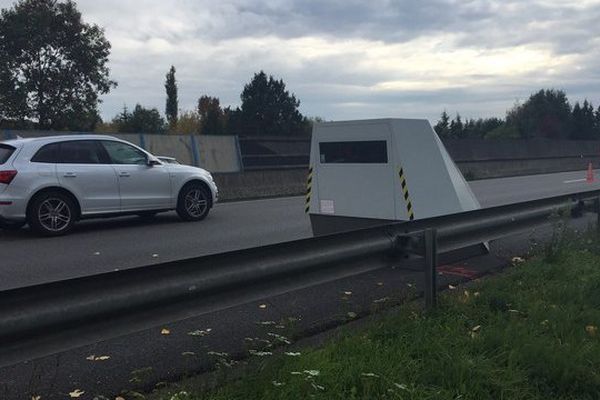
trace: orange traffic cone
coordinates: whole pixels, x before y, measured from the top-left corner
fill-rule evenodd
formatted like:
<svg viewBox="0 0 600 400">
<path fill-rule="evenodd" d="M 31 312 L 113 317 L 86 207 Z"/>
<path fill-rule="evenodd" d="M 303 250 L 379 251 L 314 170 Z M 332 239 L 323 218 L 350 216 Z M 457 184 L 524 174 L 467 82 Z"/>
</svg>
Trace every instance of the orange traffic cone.
<svg viewBox="0 0 600 400">
<path fill-rule="evenodd" d="M 586 180 L 588 183 L 592 183 L 595 181 L 592 163 L 591 161 L 588 165 L 587 175 Z"/>
</svg>

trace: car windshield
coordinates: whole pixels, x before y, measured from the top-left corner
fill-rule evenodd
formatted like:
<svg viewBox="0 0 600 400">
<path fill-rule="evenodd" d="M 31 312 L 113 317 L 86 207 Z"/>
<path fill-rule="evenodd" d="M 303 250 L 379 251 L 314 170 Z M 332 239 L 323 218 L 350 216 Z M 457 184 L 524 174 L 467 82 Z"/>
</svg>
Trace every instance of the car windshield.
<svg viewBox="0 0 600 400">
<path fill-rule="evenodd" d="M 4 144 L 0 144 L 0 165 L 4 164 L 8 160 L 15 150 L 15 148 L 11 146 Z"/>
</svg>

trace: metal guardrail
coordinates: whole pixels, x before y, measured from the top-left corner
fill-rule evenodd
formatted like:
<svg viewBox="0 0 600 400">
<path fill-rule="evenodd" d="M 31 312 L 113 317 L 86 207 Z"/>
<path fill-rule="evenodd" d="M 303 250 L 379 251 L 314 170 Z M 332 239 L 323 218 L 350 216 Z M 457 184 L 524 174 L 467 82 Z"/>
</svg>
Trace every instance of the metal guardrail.
<svg viewBox="0 0 600 400">
<path fill-rule="evenodd" d="M 596 210 L 600 207 L 600 189 L 537 200 L 354 231 L 201 257 L 193 258 L 32 286 L 0 292 L 0 367 L 149 328 L 165 323 L 224 309 L 232 306 L 384 267 L 397 255 L 418 254 L 425 258 L 425 290 L 427 306 L 435 305 L 435 272 L 438 254 L 501 237 L 547 221 L 549 216 L 561 207 L 573 208 L 588 200 L 595 200 Z"/>
</svg>

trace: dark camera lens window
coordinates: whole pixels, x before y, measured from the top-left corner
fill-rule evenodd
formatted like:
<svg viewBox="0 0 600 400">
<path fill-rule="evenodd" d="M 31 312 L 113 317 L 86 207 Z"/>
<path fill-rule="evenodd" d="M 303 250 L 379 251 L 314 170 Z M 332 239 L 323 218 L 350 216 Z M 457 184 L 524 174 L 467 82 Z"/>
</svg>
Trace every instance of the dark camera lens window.
<svg viewBox="0 0 600 400">
<path fill-rule="evenodd" d="M 323 142 L 319 144 L 320 152 L 320 162 L 324 164 L 331 163 L 388 163 L 387 146 L 386 141 L 351 141 L 349 142 Z"/>
</svg>

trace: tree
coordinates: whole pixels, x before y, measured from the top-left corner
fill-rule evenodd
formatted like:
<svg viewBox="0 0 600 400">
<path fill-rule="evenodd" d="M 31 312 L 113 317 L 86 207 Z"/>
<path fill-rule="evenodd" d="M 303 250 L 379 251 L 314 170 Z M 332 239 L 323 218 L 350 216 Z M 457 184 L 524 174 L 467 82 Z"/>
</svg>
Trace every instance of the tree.
<svg viewBox="0 0 600 400">
<path fill-rule="evenodd" d="M 527 101 L 521 105 L 517 105 L 507 112 L 507 123 L 516 127 L 523 138 L 540 137 L 562 139 L 566 138 L 570 135 L 571 129 L 571 107 L 565 93 L 561 90 L 549 89 L 543 89 L 531 95 Z"/>
<path fill-rule="evenodd" d="M 464 127 L 463 137 L 472 138 L 484 138 L 486 134 L 494 130 L 502 125 L 504 123 L 501 119 L 493 117 L 494 118 L 486 118 L 484 119 L 480 118 L 476 120 L 472 119 L 467 120 Z"/>
<path fill-rule="evenodd" d="M 450 137 L 455 138 L 462 138 L 464 135 L 464 126 L 462 122 L 460 114 L 457 113 L 455 119 L 454 119 L 450 122 L 449 135 Z"/>
<path fill-rule="evenodd" d="M 581 107 L 578 101 L 573 108 L 571 119 L 572 122 L 570 138 L 575 139 L 591 140 L 598 137 L 596 127 L 596 123 L 594 111 L 592 104 L 586 99 Z"/>
<path fill-rule="evenodd" d="M 295 96 L 287 91 L 285 83 L 281 80 L 276 80 L 271 76 L 267 77 L 266 73 L 260 70 L 245 87 L 241 95 L 241 109 L 242 133 L 248 135 L 297 135 L 306 133 L 306 121 L 298 109 L 300 103 Z"/>
<path fill-rule="evenodd" d="M 174 66 L 172 66 L 166 76 L 165 88 L 167 97 L 166 99 L 165 114 L 169 125 L 171 129 L 174 128 L 177 123 L 178 115 L 178 89 L 175 76 L 176 70 Z"/>
<path fill-rule="evenodd" d="M 176 123 L 175 127 L 170 129 L 170 133 L 179 134 L 196 134 L 200 133 L 201 125 L 200 117 L 196 111 L 184 111 L 179 116 Z"/>
<path fill-rule="evenodd" d="M 135 107 L 133 112 L 129 112 L 126 106 L 124 108 L 122 112 L 113 119 L 114 126 L 117 127 L 118 132 L 127 133 L 156 133 L 160 134 L 165 133 L 166 125 L 157 108 L 147 109 L 138 104 Z"/>
<path fill-rule="evenodd" d="M 242 111 L 238 108 L 233 109 L 230 107 L 226 107 L 223 111 L 223 115 L 224 133 L 228 135 L 240 135 L 242 132 Z"/>
<path fill-rule="evenodd" d="M 515 126 L 504 123 L 501 125 L 486 133 L 484 137 L 486 139 L 520 139 L 520 134 L 518 130 Z"/>
<path fill-rule="evenodd" d="M 595 110 L 594 117 L 594 123 L 596 135 L 598 137 L 600 137 L 600 105 L 596 111 Z"/>
<path fill-rule="evenodd" d="M 3 9 L 0 16 L 0 118 L 7 120 L 20 121 L 33 120 L 40 129 L 92 129 L 99 119 L 97 110 L 100 95 L 108 93 L 117 84 L 109 78 L 108 58 L 111 44 L 106 40 L 103 30 L 95 24 L 85 24 L 73 1 L 41 0 L 20 0 L 11 9 Z"/>
<path fill-rule="evenodd" d="M 220 105 L 220 101 L 218 98 L 204 95 L 198 100 L 198 113 L 201 124 L 200 133 L 209 135 L 224 134 L 223 123 L 224 115 Z"/>
<path fill-rule="evenodd" d="M 441 137 L 448 137 L 449 135 L 449 121 L 450 119 L 446 111 L 447 110 L 444 110 L 441 115 L 440 119 L 437 123 L 434 128 L 437 134 Z"/>
</svg>

